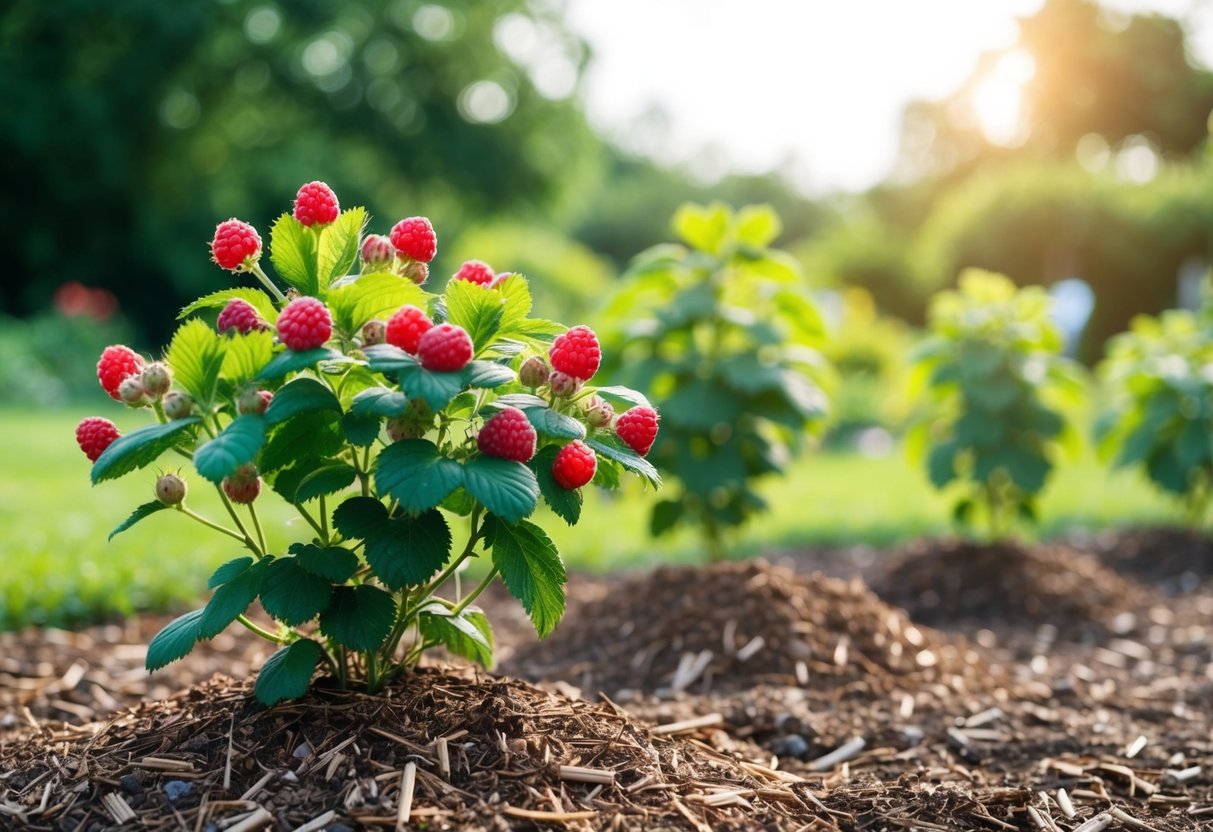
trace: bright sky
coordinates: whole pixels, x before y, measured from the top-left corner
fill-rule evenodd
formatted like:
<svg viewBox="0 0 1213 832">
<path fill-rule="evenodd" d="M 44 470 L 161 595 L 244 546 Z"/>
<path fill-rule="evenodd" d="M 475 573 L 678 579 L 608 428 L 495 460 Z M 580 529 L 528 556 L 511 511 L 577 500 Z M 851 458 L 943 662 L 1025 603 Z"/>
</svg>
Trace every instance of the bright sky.
<svg viewBox="0 0 1213 832">
<path fill-rule="evenodd" d="M 626 145 L 668 162 L 687 164 L 706 178 L 730 169 L 758 172 L 785 168 L 805 190 L 863 189 L 885 177 L 896 154 L 900 109 L 913 98 L 940 98 L 954 91 L 973 69 L 981 52 L 1013 44 L 1016 18 L 1038 10 L 1041 0 L 672 0 L 568 0 L 568 23 L 589 41 L 595 55 L 586 77 L 587 102 L 593 123 Z M 1198 58 L 1213 65 L 1213 3 L 1208 0 L 1106 0 L 1105 5 L 1121 10 L 1154 10 L 1189 19 Z M 992 130 L 1017 103 L 1013 89 L 990 89 L 985 105 Z M 667 117 L 656 130 L 646 115 L 661 109 Z M 1008 67 L 1008 80 L 1022 74 L 1023 66 Z"/>
</svg>

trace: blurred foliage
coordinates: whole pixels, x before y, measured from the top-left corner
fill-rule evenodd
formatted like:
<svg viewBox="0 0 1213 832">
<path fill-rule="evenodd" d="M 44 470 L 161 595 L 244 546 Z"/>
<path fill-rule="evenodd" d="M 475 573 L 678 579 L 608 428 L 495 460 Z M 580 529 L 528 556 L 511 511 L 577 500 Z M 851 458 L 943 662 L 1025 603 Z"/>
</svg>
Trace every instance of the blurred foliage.
<svg viewBox="0 0 1213 832">
<path fill-rule="evenodd" d="M 1054 447 L 1068 430 L 1060 408 L 1049 402 L 1064 393 L 1082 393 L 1085 385 L 1072 364 L 1061 358 L 1062 336 L 1049 319 L 1050 296 L 1038 286 L 1019 289 L 1004 276 L 971 269 L 962 274 L 958 291 L 943 291 L 933 299 L 930 310 L 931 337 L 915 351 L 919 376 L 925 378 L 933 408 L 917 437 L 928 442 L 927 469 L 932 484 L 941 489 L 958 482 L 962 494 L 954 506 L 954 519 L 966 527 L 984 521 L 991 539 L 1005 539 L 1020 521 L 1037 521 L 1036 497 L 1043 489 L 1053 466 Z"/>
<path fill-rule="evenodd" d="M 607 310 L 609 328 L 605 337 L 610 376 L 650 394 L 662 415 L 661 431 L 649 459 L 676 480 L 682 493 L 655 504 L 650 528 L 657 537 L 684 523 L 702 530 L 712 559 L 725 557 L 723 534 L 766 507 L 754 486 L 763 475 L 781 475 L 806 438 L 806 428 L 821 424 L 826 400 L 815 380 L 821 374 L 824 325 L 793 258 L 769 247 L 782 228 L 771 206 L 749 206 L 736 213 L 721 203 L 706 206 L 686 204 L 676 212 L 672 227 L 684 244 L 658 245 L 637 256 Z"/>
<path fill-rule="evenodd" d="M 0 21 L 0 172 L 11 195 L 0 208 L 0 235 L 14 279 L 0 284 L 0 310 L 22 316 L 45 306 L 54 286 L 67 276 L 87 275 L 90 282 L 116 290 L 149 343 L 163 340 L 164 311 L 228 279 L 207 261 L 204 247 L 216 222 L 232 211 L 266 231 L 286 195 L 311 178 L 328 179 L 349 201 L 387 219 L 424 212 L 447 229 L 498 211 L 557 209 L 596 180 L 597 143 L 572 96 L 587 53 L 585 45 L 566 30 L 556 11 L 520 0 L 489 4 L 452 0 L 439 5 L 403 0 L 300 0 L 282 5 L 254 0 L 117 1 L 101 5 L 85 0 L 14 0 Z M 552 60 L 562 69 L 563 89 L 550 89 Z M 540 58 L 548 69 L 545 97 L 536 82 Z M 545 51 L 524 55 L 515 46 L 528 40 Z"/>
<path fill-rule="evenodd" d="M 1095 428 L 1101 454 L 1119 467 L 1139 467 L 1158 488 L 1183 500 L 1191 526 L 1199 528 L 1207 516 L 1213 493 L 1213 356 L 1213 323 L 1188 310 L 1170 310 L 1157 317 L 1139 316 L 1133 320 L 1131 330 L 1112 339 L 1097 371 L 1108 400 Z"/>
</svg>

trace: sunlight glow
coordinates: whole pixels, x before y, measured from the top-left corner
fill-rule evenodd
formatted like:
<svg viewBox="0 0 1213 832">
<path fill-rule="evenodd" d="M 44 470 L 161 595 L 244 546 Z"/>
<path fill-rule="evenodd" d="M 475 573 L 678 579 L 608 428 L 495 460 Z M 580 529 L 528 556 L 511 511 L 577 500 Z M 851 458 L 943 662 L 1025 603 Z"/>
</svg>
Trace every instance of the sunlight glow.
<svg viewBox="0 0 1213 832">
<path fill-rule="evenodd" d="M 1008 52 L 999 59 L 986 78 L 973 89 L 971 96 L 974 113 L 981 131 L 990 142 L 1004 146 L 1014 146 L 1024 139 L 1023 87 L 1035 75 L 1035 64 L 1030 54 L 1017 49 Z"/>
</svg>

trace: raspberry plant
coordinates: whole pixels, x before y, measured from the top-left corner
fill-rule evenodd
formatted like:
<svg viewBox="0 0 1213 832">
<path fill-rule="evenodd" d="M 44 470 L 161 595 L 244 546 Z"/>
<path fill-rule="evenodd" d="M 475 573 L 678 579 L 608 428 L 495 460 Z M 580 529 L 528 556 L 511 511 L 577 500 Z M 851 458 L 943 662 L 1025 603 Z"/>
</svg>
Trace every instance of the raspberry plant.
<svg viewBox="0 0 1213 832">
<path fill-rule="evenodd" d="M 659 403 L 663 422 L 651 455 L 658 468 L 679 480 L 680 494 L 655 505 L 650 523 L 655 536 L 685 523 L 700 528 L 712 561 L 725 557 L 725 531 L 740 525 L 766 506 L 753 485 L 760 476 L 782 474 L 789 460 L 802 449 L 808 429 L 821 424 L 827 402 L 815 380 L 823 364 L 817 348 L 824 342 L 824 326 L 794 259 L 768 247 L 780 232 L 779 219 L 768 206 L 750 206 L 735 213 L 724 205 L 687 205 L 676 212 L 672 227 L 684 243 L 657 246 L 637 256 L 608 309 L 614 325 L 609 365 L 626 383 L 648 392 Z M 634 431 L 639 445 L 647 418 L 620 418 L 619 431 Z"/>
<path fill-rule="evenodd" d="M 363 237 L 364 209 L 340 211 L 329 187 L 311 182 L 272 228 L 269 255 L 286 293 L 260 268 L 261 238 L 249 225 L 232 220 L 219 225 L 213 247 L 216 262 L 235 273 L 252 273 L 263 288 L 228 288 L 203 297 L 183 309 L 164 362 L 149 363 L 127 348 L 109 348 L 98 364 L 98 377 L 109 394 L 156 417 L 156 422 L 122 436 L 106 419 L 86 419 L 76 433 L 98 483 L 142 470 L 171 453 L 190 463 L 203 487 L 216 488 L 227 516 L 206 517 L 190 508 L 187 481 L 173 472 L 155 482 L 156 499 L 138 507 L 110 536 L 167 510 L 227 537 L 244 552 L 215 570 L 208 604 L 169 623 L 148 646 L 147 667 L 158 670 L 236 622 L 279 646 L 256 679 L 256 696 L 267 704 L 304 694 L 318 666 L 344 684 L 361 683 L 374 692 L 436 646 L 487 665 L 492 659 L 492 629 L 474 601 L 498 576 L 523 605 L 541 637 L 550 633 L 564 614 L 566 571 L 551 538 L 531 518 L 541 499 L 570 526 L 580 519 L 583 484 L 617 487 L 625 471 L 658 485 L 657 471 L 602 423 L 589 424 L 585 401 L 645 405 L 643 397 L 627 389 L 587 387 L 591 372 L 565 386 L 552 385 L 544 356 L 565 327 L 530 317 L 531 297 L 525 277 L 506 274 L 489 283 L 453 278 L 439 297 L 417 284 L 438 244 L 428 219 L 414 217 L 396 224 L 391 257 L 384 256 L 382 236 Z M 281 549 L 269 546 L 256 507 L 273 491 L 306 521 L 309 535 Z M 465 563 L 484 554 L 489 562 L 480 584 L 462 596 L 452 578 Z M 408 309 L 414 335 L 408 350 L 394 344 L 389 321 Z M 273 623 L 255 622 L 257 601 Z M 221 332 L 207 322 L 217 308 Z M 363 254 L 362 273 L 347 274 Z M 596 337 L 582 326 L 582 342 Z"/>
<path fill-rule="evenodd" d="M 1203 318 L 1186 310 L 1170 310 L 1157 317 L 1139 316 L 1131 322 L 1130 330 L 1109 340 L 1105 360 L 1096 368 L 1108 400 L 1096 424 L 1096 437 L 1101 453 L 1120 467 L 1139 466 L 1155 485 L 1183 501 L 1189 525 L 1198 529 L 1206 519 L 1213 490 L 1213 342 L 1213 328 L 1205 310 Z"/>
<path fill-rule="evenodd" d="M 931 336 L 916 350 L 916 370 L 927 382 L 933 407 L 929 417 L 915 430 L 930 445 L 926 458 L 929 477 L 936 489 L 959 483 L 961 494 L 954 507 L 954 520 L 966 527 L 984 523 L 991 539 L 1006 539 L 1020 521 L 1035 522 L 1035 500 L 1052 470 L 1055 447 L 1069 431 L 1061 410 L 1053 404 L 1066 393 L 1083 390 L 1075 366 L 1060 356 L 1063 339 L 1049 317 L 1051 299 L 1041 287 L 1017 288 L 1007 277 L 972 269 L 960 277 L 958 290 L 941 292 L 933 299 L 929 312 Z"/>
</svg>

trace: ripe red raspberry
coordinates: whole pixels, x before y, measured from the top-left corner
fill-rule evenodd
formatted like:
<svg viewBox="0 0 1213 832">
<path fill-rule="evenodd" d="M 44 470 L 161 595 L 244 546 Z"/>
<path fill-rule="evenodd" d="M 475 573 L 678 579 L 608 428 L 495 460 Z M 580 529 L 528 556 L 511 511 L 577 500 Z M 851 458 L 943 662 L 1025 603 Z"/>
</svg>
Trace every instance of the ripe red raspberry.
<svg viewBox="0 0 1213 832">
<path fill-rule="evenodd" d="M 658 431 L 659 414 L 654 408 L 643 406 L 634 406 L 619 416 L 616 422 L 615 431 L 618 437 L 640 456 L 646 456 L 655 441 Z"/>
<path fill-rule="evenodd" d="M 158 500 L 165 505 L 177 505 L 183 502 L 187 494 L 187 483 L 176 475 L 171 473 L 166 473 L 159 478 L 155 485 L 155 493 Z"/>
<path fill-rule="evenodd" d="M 109 420 L 98 417 L 89 417 L 82 420 L 76 428 L 76 439 L 80 447 L 91 462 L 95 462 L 112 442 L 119 438 L 120 434 L 115 425 Z"/>
<path fill-rule="evenodd" d="M 536 432 L 524 413 L 516 408 L 506 407 L 487 420 L 477 436 L 477 447 L 484 455 L 520 462 L 528 462 L 534 455 L 536 450 L 537 436 Z"/>
<path fill-rule="evenodd" d="M 553 342 L 549 351 L 549 357 L 553 368 L 583 381 L 589 380 L 598 369 L 601 359 L 601 352 L 597 336 L 588 326 L 582 325 L 573 328 L 557 337 Z"/>
<path fill-rule="evenodd" d="M 314 181 L 302 185 L 297 193 L 293 210 L 293 217 L 305 226 L 326 225 L 336 220 L 340 211 L 338 200 L 334 192 L 325 182 Z"/>
<path fill-rule="evenodd" d="M 462 264 L 457 272 L 452 276 L 451 280 L 461 280 L 487 287 L 495 281 L 495 274 L 491 266 L 479 260 L 468 260 Z"/>
<path fill-rule="evenodd" d="M 212 260 L 222 268 L 233 271 L 239 271 L 247 269 L 260 258 L 263 243 L 257 232 L 251 225 L 233 218 L 218 224 L 211 244 Z"/>
<path fill-rule="evenodd" d="M 588 484 L 595 476 L 597 463 L 595 453 L 581 440 L 575 440 L 561 448 L 553 462 L 551 472 L 558 485 L 567 490 L 573 490 Z"/>
<path fill-rule="evenodd" d="M 432 329 L 434 325 L 431 319 L 418 307 L 411 305 L 406 305 L 396 312 L 388 321 L 385 336 L 387 343 L 413 354 L 417 353 L 420 340 L 425 333 Z"/>
<path fill-rule="evenodd" d="M 395 260 L 396 252 L 391 240 L 385 235 L 372 234 L 367 236 L 363 242 L 361 250 L 362 271 L 368 273 L 389 270 Z"/>
<path fill-rule="evenodd" d="M 404 256 L 420 262 L 428 263 L 434 258 L 437 248 L 436 234 L 429 220 L 424 217 L 411 217 L 398 222 L 390 232 L 390 240 L 398 252 Z"/>
<path fill-rule="evenodd" d="M 144 359 L 128 347 L 121 345 L 112 345 L 105 348 L 97 364 L 97 372 L 99 381 L 104 390 L 115 400 L 119 399 L 119 386 L 128 376 L 142 372 L 144 365 Z"/>
<path fill-rule="evenodd" d="M 460 370 L 472 360 L 474 353 L 473 343 L 467 332 L 460 327 L 447 323 L 430 328 L 421 338 L 418 344 L 417 354 L 423 367 L 430 371 L 449 372 Z"/>
<path fill-rule="evenodd" d="M 262 487 L 262 481 L 255 466 L 251 464 L 246 464 L 241 466 L 231 475 L 222 481 L 222 488 L 225 494 L 234 502 L 240 504 L 248 504 L 253 502 L 260 494 Z"/>
<path fill-rule="evenodd" d="M 277 323 L 278 338 L 292 351 L 304 351 L 320 347 L 332 336 L 332 321 L 330 313 L 321 301 L 312 297 L 300 297 L 287 305 L 280 314 Z"/>
<path fill-rule="evenodd" d="M 219 314 L 216 324 L 217 331 L 221 334 L 234 330 L 242 334 L 246 334 L 255 330 L 269 329 L 269 325 L 262 319 L 254 307 L 246 301 L 237 298 L 229 301 Z"/>
</svg>

